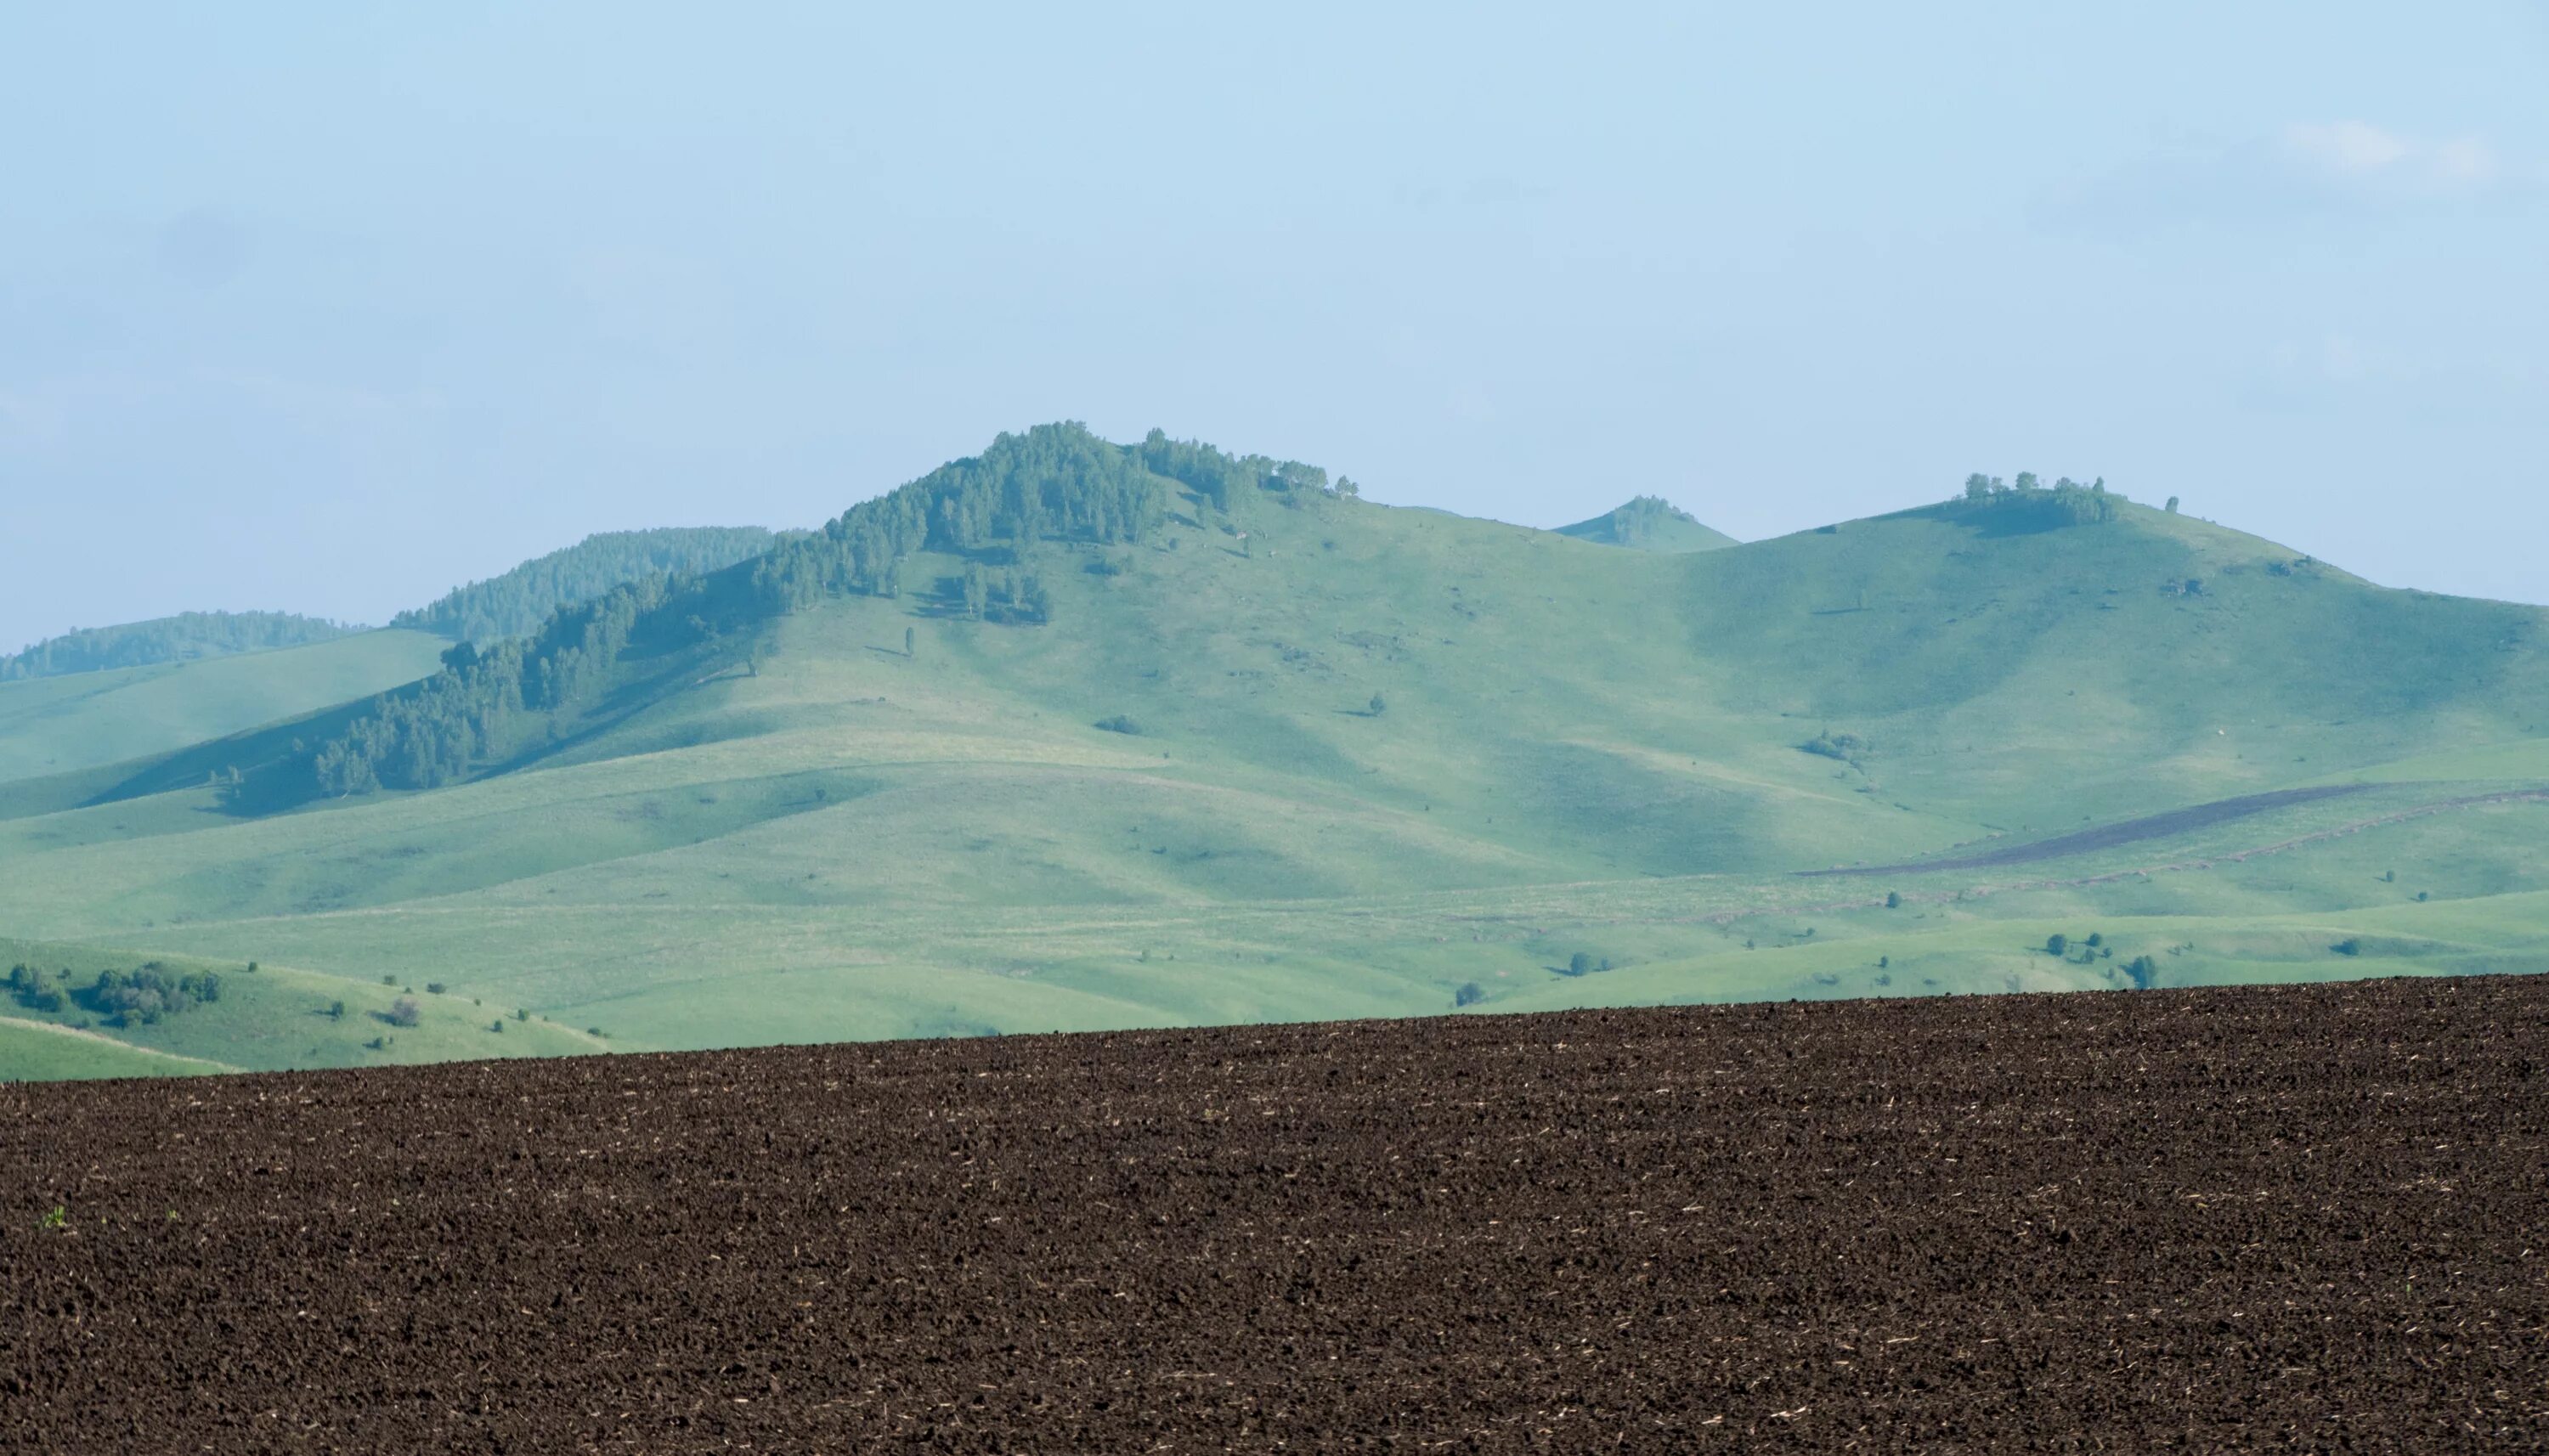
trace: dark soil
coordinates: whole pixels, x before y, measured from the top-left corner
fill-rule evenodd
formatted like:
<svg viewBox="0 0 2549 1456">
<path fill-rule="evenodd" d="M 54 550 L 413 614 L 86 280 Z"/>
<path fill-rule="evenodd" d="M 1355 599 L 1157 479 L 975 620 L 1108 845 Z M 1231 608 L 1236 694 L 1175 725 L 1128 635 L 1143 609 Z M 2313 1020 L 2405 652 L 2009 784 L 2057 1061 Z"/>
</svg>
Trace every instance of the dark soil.
<svg viewBox="0 0 2549 1456">
<path fill-rule="evenodd" d="M 1952 859 L 1877 866 L 1853 866 L 1795 871 L 1801 876 L 1870 875 L 1997 867 L 2094 852 L 2142 841 L 2188 833 L 2283 807 L 2361 792 L 2372 785 L 2359 783 L 2279 790 L 2204 803 L 2128 821 L 2122 821 L 2050 839 L 2009 846 L 1976 855 Z"/>
<path fill-rule="evenodd" d="M 812 1047 L 183 1080 L 0 1087 L 0 1447 L 13 1451 L 719 1451 L 1718 1450 L 2436 1450 L 2522 1445 L 2549 1438 L 2549 977 L 1727 1008 Z"/>
</svg>

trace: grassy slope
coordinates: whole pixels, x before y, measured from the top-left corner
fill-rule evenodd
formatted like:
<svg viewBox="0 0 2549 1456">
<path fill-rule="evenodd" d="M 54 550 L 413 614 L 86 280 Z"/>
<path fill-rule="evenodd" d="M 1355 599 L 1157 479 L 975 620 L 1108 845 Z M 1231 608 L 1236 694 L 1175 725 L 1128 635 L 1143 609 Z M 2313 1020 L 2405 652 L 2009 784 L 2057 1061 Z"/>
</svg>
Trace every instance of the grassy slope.
<svg viewBox="0 0 2549 1456">
<path fill-rule="evenodd" d="M 68 1080 L 143 1076 L 194 1075 L 236 1069 L 222 1064 L 167 1055 L 46 1022 L 0 1017 L 0 1082 Z"/>
<path fill-rule="evenodd" d="M 1258 501 L 1249 556 L 1211 519 L 1173 530 L 1174 548 L 1115 549 L 1119 577 L 1074 571 L 1086 550 L 1055 553 L 1056 625 L 1014 629 L 938 617 L 925 594 L 837 600 L 773 623 L 758 677 L 704 649 L 665 697 L 528 770 L 454 787 L 237 821 L 199 789 L 0 819 L 0 924 L 21 933 L 437 981 L 612 1031 L 617 1044 L 662 1046 L 1438 1011 L 1468 981 L 1494 1006 L 2107 984 L 2113 964 L 2070 965 L 2025 949 L 2058 927 L 2195 948 L 2165 958 L 2172 979 L 2543 964 L 2549 806 L 2527 800 L 2420 814 L 2435 802 L 2549 780 L 2549 694 L 2538 610 L 2380 591 L 2235 532 L 2136 508 L 2116 524 L 2051 531 L 1948 506 L 1699 555 L 1629 554 L 1544 532 L 1321 499 L 1296 511 Z M 2029 837 L 2257 789 L 2365 776 L 2383 789 L 2058 864 L 1875 882 L 1795 879 L 1798 867 L 1895 862 L 2000 836 Z M 1798 752 L 1825 729 L 1867 741 L 1849 763 Z M 1579 949 L 1627 963 L 1602 976 L 1553 975 Z M 2401 950 L 2339 957 L 2329 945 L 2381 940 L 2398 914 Z M 1094 730 L 1123 713 L 1142 734 Z"/>
<path fill-rule="evenodd" d="M 0 991 L 0 1012 L 19 1034 L 0 1044 L 0 1080 L 118 1074 L 119 1066 L 145 1069 L 163 1060 L 189 1064 L 198 1070 L 347 1066 L 595 1051 L 605 1044 L 583 1032 L 540 1019 L 514 1021 L 512 1005 L 486 1000 L 483 991 L 454 981 L 441 996 L 426 992 L 423 980 L 392 985 L 263 963 L 252 973 L 238 960 L 139 953 L 78 944 L 0 940 L 0 963 L 70 973 L 61 985 L 84 988 L 104 969 L 129 969 L 156 957 L 173 973 L 210 970 L 221 973 L 222 997 L 143 1025 L 121 1027 L 74 1001 L 49 1014 L 16 1003 Z M 393 1002 L 404 994 L 420 1003 L 420 1024 L 400 1029 L 386 1019 Z M 329 1014 L 336 1001 L 347 1008 L 341 1018 Z M 365 1045 L 377 1037 L 388 1043 L 378 1049 Z"/>
<path fill-rule="evenodd" d="M 0 684 L 0 782 L 66 774 L 159 754 L 386 689 L 432 673 L 446 641 L 421 632 L 377 631 L 306 646 L 143 668 L 124 669 Z"/>
</svg>

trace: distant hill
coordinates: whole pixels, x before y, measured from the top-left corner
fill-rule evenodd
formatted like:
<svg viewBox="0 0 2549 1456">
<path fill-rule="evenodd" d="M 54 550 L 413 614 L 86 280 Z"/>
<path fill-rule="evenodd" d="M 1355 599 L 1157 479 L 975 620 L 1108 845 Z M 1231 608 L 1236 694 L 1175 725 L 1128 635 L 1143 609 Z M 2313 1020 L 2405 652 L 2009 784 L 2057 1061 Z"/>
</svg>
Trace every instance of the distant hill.
<svg viewBox="0 0 2549 1456">
<path fill-rule="evenodd" d="M 74 773 L 160 755 L 397 687 L 434 672 L 448 641 L 426 633 L 380 629 L 270 650 L 0 683 L 0 782 Z"/>
<path fill-rule="evenodd" d="M 761 527 L 688 527 L 599 533 L 571 546 L 528 561 L 497 577 L 463 586 L 422 608 L 400 613 L 391 624 L 480 643 L 533 633 L 558 609 L 594 599 L 620 586 L 652 574 L 685 574 L 711 571 L 768 551 L 780 537 Z"/>
<path fill-rule="evenodd" d="M 1557 533 L 1599 543 L 1667 554 L 1677 554 L 1715 550 L 1739 544 L 1736 539 L 1708 526 L 1657 496 L 1641 496 L 1602 515 L 1559 528 Z"/>
<path fill-rule="evenodd" d="M 195 612 L 109 627 L 77 630 L 36 644 L 0 661 L 0 682 L 188 661 L 329 641 L 369 629 L 292 613 L 266 611 Z"/>
<path fill-rule="evenodd" d="M 137 761 L 0 787 L 0 936 L 419 986 L 444 983 L 469 1039 L 519 1036 L 521 1010 L 640 1047 L 1716 1000 L 1933 994 L 2538 968 L 2549 948 L 2549 610 L 2382 589 L 2271 541 L 2068 484 L 1981 494 L 1721 549 L 1665 554 L 1364 500 L 1317 467 L 1155 436 L 1130 444 L 1056 424 L 1012 434 L 750 558 L 705 573 L 646 575 L 485 647 L 397 633 L 179 669 L 200 675 L 399 638 L 420 681 Z M 206 1041 L 133 1044 L 240 1066 L 406 1054 L 302 1034 L 324 1002 Z"/>
</svg>

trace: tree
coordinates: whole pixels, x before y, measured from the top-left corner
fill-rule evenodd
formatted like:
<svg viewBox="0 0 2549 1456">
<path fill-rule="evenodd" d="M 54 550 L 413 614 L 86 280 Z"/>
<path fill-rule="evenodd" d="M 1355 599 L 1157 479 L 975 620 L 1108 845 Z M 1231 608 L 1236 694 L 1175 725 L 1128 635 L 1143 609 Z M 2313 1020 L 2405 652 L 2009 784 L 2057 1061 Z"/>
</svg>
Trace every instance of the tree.
<svg viewBox="0 0 2549 1456">
<path fill-rule="evenodd" d="M 2085 945 L 2092 949 L 2098 949 L 2104 945 L 2103 934 L 2099 932 L 2093 932 L 2086 938 Z"/>
<path fill-rule="evenodd" d="M 914 628 L 907 625 L 903 635 L 903 652 L 907 659 L 915 656 L 916 638 L 916 632 Z"/>
<path fill-rule="evenodd" d="M 2022 493 L 2033 492 L 2040 488 L 2040 482 L 2032 472 L 2021 472 L 2016 476 L 2014 484 L 2016 491 Z"/>
<path fill-rule="evenodd" d="M 330 1003 L 328 1013 L 334 1020 L 341 1021 L 345 1013 L 345 1003 L 339 999 Z"/>
<path fill-rule="evenodd" d="M 1386 710 L 1386 704 L 1383 695 L 1376 691 L 1370 698 L 1369 704 L 1369 715 L 1376 717 L 1384 714 Z"/>
<path fill-rule="evenodd" d="M 1455 1007 L 1465 1007 L 1476 1003 L 1484 998 L 1484 991 L 1475 981 L 1463 983 L 1455 992 Z"/>
<path fill-rule="evenodd" d="M 1899 892 L 1889 891 L 1886 896 L 1885 901 L 1886 908 L 1891 909 L 1901 908 L 1902 900 Z"/>
<path fill-rule="evenodd" d="M 2164 509 L 2166 513 L 2173 514 L 2179 513 L 2180 507 L 2180 500 L 2178 497 L 2172 496 L 2166 499 Z"/>
<path fill-rule="evenodd" d="M 2068 937 L 2060 933 L 2055 933 L 2047 938 L 2045 949 L 2048 954 L 2058 957 L 2066 956 L 2069 946 Z"/>
<path fill-rule="evenodd" d="M 1981 473 L 1969 474 L 1965 484 L 1964 496 L 1967 500 L 1987 500 L 1993 493 L 1993 483 L 1990 477 Z"/>
<path fill-rule="evenodd" d="M 402 996 L 394 1000 L 385 1016 L 391 1025 L 410 1029 L 420 1023 L 422 1009 L 413 997 Z"/>
</svg>

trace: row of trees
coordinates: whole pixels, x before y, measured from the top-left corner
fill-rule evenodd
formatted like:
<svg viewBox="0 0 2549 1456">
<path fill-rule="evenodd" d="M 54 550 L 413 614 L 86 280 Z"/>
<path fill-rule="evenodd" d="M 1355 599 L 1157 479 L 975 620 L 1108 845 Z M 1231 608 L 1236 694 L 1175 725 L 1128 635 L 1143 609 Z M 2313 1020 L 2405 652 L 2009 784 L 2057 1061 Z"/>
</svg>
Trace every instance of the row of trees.
<svg viewBox="0 0 2549 1456">
<path fill-rule="evenodd" d="M 676 604 L 702 604 L 710 592 L 705 579 L 651 576 L 607 592 L 601 599 L 558 612 L 536 638 L 502 641 L 483 651 L 466 641 L 444 653 L 442 671 L 419 684 L 376 700 L 372 711 L 317 750 L 313 766 L 318 788 L 333 796 L 368 792 L 380 787 L 428 788 L 457 780 L 478 765 L 502 760 L 543 741 L 561 714 L 583 707 L 613 681 L 618 661 L 643 628 L 668 628 L 689 637 L 711 630 L 704 617 L 665 611 Z"/>
<path fill-rule="evenodd" d="M 14 681 L 225 656 L 330 640 L 367 629 L 362 627 L 289 613 L 260 611 L 233 612 L 196 612 L 105 628 L 77 629 L 0 659 L 0 682 Z"/>
<path fill-rule="evenodd" d="M 1995 504 L 2022 504 L 2040 509 L 2050 509 L 2074 525 L 2115 520 L 2121 496 L 2110 492 L 2102 477 L 2085 486 L 2064 476 L 2047 489 L 2032 472 L 2021 472 L 2013 483 L 1978 473 L 1968 476 L 1964 490 L 1965 500 Z"/>
</svg>

